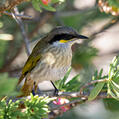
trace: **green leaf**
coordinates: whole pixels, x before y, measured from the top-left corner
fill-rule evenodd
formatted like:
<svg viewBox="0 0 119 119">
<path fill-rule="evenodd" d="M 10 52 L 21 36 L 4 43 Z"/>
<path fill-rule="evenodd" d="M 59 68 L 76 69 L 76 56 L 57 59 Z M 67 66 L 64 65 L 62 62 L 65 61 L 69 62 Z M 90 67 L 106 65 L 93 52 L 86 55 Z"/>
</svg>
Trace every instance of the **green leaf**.
<svg viewBox="0 0 119 119">
<path fill-rule="evenodd" d="M 110 84 L 110 88 L 111 92 L 110 90 L 112 96 L 116 99 L 119 99 L 119 85 L 118 85 L 113 81 L 112 80 L 108 83 Z"/>
<path fill-rule="evenodd" d="M 65 75 L 63 79 L 62 79 L 60 83 L 59 88 L 64 87 L 64 86 L 66 82 L 66 80 L 67 80 L 72 68 L 70 67 L 68 71 Z"/>
<path fill-rule="evenodd" d="M 41 12 L 42 12 L 41 8 L 40 7 L 39 1 L 35 0 L 32 0 L 32 4 L 35 9 Z"/>
<path fill-rule="evenodd" d="M 98 71 L 96 70 L 94 74 L 94 76 L 92 76 L 92 80 L 97 80 L 98 75 Z"/>
<path fill-rule="evenodd" d="M 113 89 L 114 88 L 118 93 L 119 91 L 119 85 L 117 84 L 116 84 L 112 79 L 110 83 Z"/>
<path fill-rule="evenodd" d="M 109 71 L 108 75 L 109 73 L 109 79 L 111 79 L 112 78 L 113 70 L 116 60 L 117 62 L 117 58 L 116 55 L 113 59 L 111 65 L 110 63 Z"/>
<path fill-rule="evenodd" d="M 108 0 L 108 2 L 110 6 L 114 6 L 118 8 L 119 8 L 119 0 Z"/>
<path fill-rule="evenodd" d="M 107 78 L 108 80 L 108 75 L 105 75 L 100 78 L 102 79 L 106 79 Z"/>
<path fill-rule="evenodd" d="M 53 0 L 50 2 L 55 3 L 59 2 L 59 0 Z"/>
<path fill-rule="evenodd" d="M 81 82 L 79 81 L 80 75 L 79 74 L 77 75 L 67 82 L 64 87 L 66 91 L 75 91 L 79 89 L 80 85 Z"/>
<path fill-rule="evenodd" d="M 39 0 L 40 5 L 44 8 L 49 11 L 55 12 L 57 10 L 51 6 L 50 5 L 50 4 L 47 5 L 43 4 L 42 0 Z"/>
<path fill-rule="evenodd" d="M 90 94 L 88 98 L 88 101 L 94 100 L 98 94 L 99 94 L 103 87 L 105 83 L 106 82 L 101 82 L 97 84 L 93 89 Z"/>
<path fill-rule="evenodd" d="M 113 80 L 117 83 L 118 82 L 119 84 L 118 76 L 119 78 L 119 56 L 115 56 L 113 59 L 111 65 L 110 63 L 109 72 L 109 78 L 108 76 L 109 80 Z"/>
<path fill-rule="evenodd" d="M 70 86 L 74 83 L 77 81 L 75 80 L 77 80 L 80 78 L 80 74 L 77 75 L 71 79 L 71 80 L 66 83 L 66 86 Z"/>
<path fill-rule="evenodd" d="M 70 92 L 75 91 L 79 91 L 80 87 L 79 89 L 80 85 L 80 84 L 81 83 L 77 82 L 75 83 L 74 83 L 67 87 L 65 87 L 65 91 Z"/>
<path fill-rule="evenodd" d="M 106 98 L 108 99 L 103 99 L 105 107 L 106 107 L 106 109 L 111 111 L 112 112 L 116 112 L 114 111 L 118 112 L 117 111 L 119 112 L 119 101 L 112 98 Z"/>
<path fill-rule="evenodd" d="M 115 90 L 114 88 L 112 89 L 118 99 L 119 99 L 119 92 L 116 91 L 118 90 Z"/>
<path fill-rule="evenodd" d="M 108 92 L 106 92 L 114 98 L 114 99 L 119 100 L 119 99 L 115 93 L 114 92 L 116 91 L 114 91 L 112 86 L 111 83 L 112 85 L 111 81 L 108 81 L 107 85 L 108 89 Z M 113 91 L 112 92 L 112 90 L 113 90 Z"/>
<path fill-rule="evenodd" d="M 99 73 L 99 79 L 101 79 L 103 71 L 103 69 L 101 69 Z"/>
<path fill-rule="evenodd" d="M 119 98 L 117 98 L 116 94 L 111 91 L 111 89 L 108 90 L 108 94 L 110 94 L 114 99 L 119 100 Z"/>
</svg>

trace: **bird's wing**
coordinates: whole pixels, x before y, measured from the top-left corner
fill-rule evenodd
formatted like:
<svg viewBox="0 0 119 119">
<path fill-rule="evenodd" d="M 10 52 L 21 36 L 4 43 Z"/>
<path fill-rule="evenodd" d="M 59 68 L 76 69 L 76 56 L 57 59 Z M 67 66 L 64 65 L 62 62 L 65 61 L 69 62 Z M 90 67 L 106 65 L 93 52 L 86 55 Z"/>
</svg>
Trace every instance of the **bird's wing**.
<svg viewBox="0 0 119 119">
<path fill-rule="evenodd" d="M 32 54 L 31 54 L 28 59 L 23 68 L 21 76 L 18 82 L 18 84 L 20 84 L 22 80 L 23 80 L 27 73 L 31 72 L 32 69 L 36 66 L 37 62 L 41 59 L 41 55 L 35 56 L 37 57 L 32 56 Z"/>
<path fill-rule="evenodd" d="M 28 73 L 30 73 L 32 69 L 36 66 L 38 62 L 41 58 L 42 57 L 42 53 L 43 49 L 47 47 L 48 43 L 47 37 L 45 37 L 39 41 L 33 49 L 32 52 L 28 58 L 22 70 L 22 72 L 21 77 L 20 77 L 18 82 L 17 85 L 21 83 L 21 82 L 25 77 L 27 74 Z"/>
</svg>

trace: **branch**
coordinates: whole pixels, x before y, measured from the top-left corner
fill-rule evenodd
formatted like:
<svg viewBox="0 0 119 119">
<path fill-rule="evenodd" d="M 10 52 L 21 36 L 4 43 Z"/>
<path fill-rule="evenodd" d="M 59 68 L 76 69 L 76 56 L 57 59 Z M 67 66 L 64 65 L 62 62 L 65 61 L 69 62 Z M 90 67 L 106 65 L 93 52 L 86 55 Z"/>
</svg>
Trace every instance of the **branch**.
<svg viewBox="0 0 119 119">
<path fill-rule="evenodd" d="M 73 108 L 75 106 L 83 103 L 87 101 L 88 101 L 88 95 L 80 95 L 80 98 L 78 99 L 73 100 L 67 103 L 60 105 L 58 105 L 54 104 L 50 105 L 50 109 L 51 111 L 60 109 L 62 106 L 66 106 L 69 105 Z M 99 99 L 103 99 L 112 98 L 111 96 L 107 96 L 106 92 L 104 95 L 104 93 L 100 93 L 96 98 L 95 100 Z M 64 92 L 67 93 L 69 92 Z M 73 94 L 73 93 L 72 92 L 72 94 Z"/>
<path fill-rule="evenodd" d="M 80 104 L 86 101 L 88 98 L 80 98 L 75 100 L 68 102 L 70 103 L 67 103 L 60 105 L 53 104 L 50 108 L 51 111 L 59 109 L 63 106 L 70 105 L 72 105 L 72 104 L 76 106 L 77 103 Z M 73 107 L 74 107 L 75 106 L 73 106 Z"/>
<path fill-rule="evenodd" d="M 25 15 L 19 14 L 15 14 L 15 13 L 13 14 L 17 17 L 19 17 L 23 19 L 32 19 L 32 16 Z M 9 16 L 13 16 L 12 13 L 10 13 L 6 11 L 4 11 L 3 14 L 5 14 Z"/>
<path fill-rule="evenodd" d="M 119 17 L 111 19 L 108 23 L 103 26 L 98 32 L 94 32 L 90 37 L 92 39 L 94 39 L 95 38 L 97 34 L 101 33 L 108 29 L 119 22 Z"/>
<path fill-rule="evenodd" d="M 7 72 L 11 71 L 10 70 L 10 66 L 14 60 L 19 54 L 21 52 L 22 44 L 19 49 L 18 49 L 16 53 L 11 59 L 6 62 L 5 63 L 2 67 L 1 69 L 0 67 L 0 73 Z"/>
<path fill-rule="evenodd" d="M 86 84 L 80 88 L 80 95 L 84 94 L 83 93 L 83 90 L 87 87 L 93 84 L 97 83 L 104 82 L 108 81 L 108 79 L 101 79 L 99 80 L 95 80 L 90 82 Z"/>
<path fill-rule="evenodd" d="M 26 0 L 4 0 L 4 1 L 3 3 L 3 0 L 1 1 L 0 2 L 0 13 L 1 13 L 7 10 L 10 10 L 16 6 L 22 3 L 23 2 L 28 1 Z"/>
<path fill-rule="evenodd" d="M 27 34 L 25 30 L 24 25 L 21 19 L 22 18 L 19 18 L 16 16 L 15 15 L 12 11 L 12 15 L 14 19 L 15 19 L 21 30 L 23 38 L 25 45 L 27 54 L 29 57 L 30 53 L 29 42 L 28 43 L 29 40 Z M 19 14 L 19 13 L 17 9 L 18 8 L 14 9 L 14 12 L 18 14 Z"/>
<path fill-rule="evenodd" d="M 103 26 L 100 30 L 95 32 L 90 36 L 89 37 L 90 39 L 89 40 L 85 40 L 83 43 L 83 45 L 87 45 L 88 43 L 92 41 L 96 38 L 97 34 L 101 33 L 112 27 L 114 25 L 118 23 L 119 23 L 119 17 L 118 17 L 111 19 L 108 23 Z"/>
</svg>

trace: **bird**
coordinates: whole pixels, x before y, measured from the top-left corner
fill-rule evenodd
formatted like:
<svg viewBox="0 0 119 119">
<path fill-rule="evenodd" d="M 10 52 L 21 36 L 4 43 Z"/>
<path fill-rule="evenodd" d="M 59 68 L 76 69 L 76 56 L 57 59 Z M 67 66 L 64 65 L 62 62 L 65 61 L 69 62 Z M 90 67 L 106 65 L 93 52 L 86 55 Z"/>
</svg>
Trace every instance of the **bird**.
<svg viewBox="0 0 119 119">
<path fill-rule="evenodd" d="M 58 90 L 55 86 L 53 82 L 62 78 L 66 73 L 70 67 L 71 66 L 72 56 L 72 50 L 71 48 L 74 43 L 76 43 L 80 42 L 81 39 L 88 39 L 88 37 L 81 35 L 75 30 L 71 27 L 65 26 L 57 26 L 46 35 L 40 40 L 38 42 L 34 47 L 24 66 L 22 70 L 22 72 L 17 84 L 18 85 L 25 79 L 24 83 L 21 89 L 22 95 L 23 96 L 28 96 L 34 90 L 35 94 L 37 92 L 38 84 L 43 81 L 51 81 L 51 82 L 55 89 L 55 92 L 59 91 Z"/>
</svg>

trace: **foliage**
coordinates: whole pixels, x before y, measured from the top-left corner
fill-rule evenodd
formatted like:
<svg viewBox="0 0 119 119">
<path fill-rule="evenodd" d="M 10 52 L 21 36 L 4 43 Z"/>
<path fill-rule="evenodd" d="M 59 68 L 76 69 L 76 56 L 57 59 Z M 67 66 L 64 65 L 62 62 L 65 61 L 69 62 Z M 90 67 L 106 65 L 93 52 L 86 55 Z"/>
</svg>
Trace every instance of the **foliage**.
<svg viewBox="0 0 119 119">
<path fill-rule="evenodd" d="M 14 90 L 15 90 L 16 82 L 17 84 L 17 79 L 15 78 L 9 78 L 7 73 L 3 73 L 5 74 L 0 74 L 0 97 L 3 96 L 11 96 L 17 94 Z"/>
<path fill-rule="evenodd" d="M 37 95 L 33 96 L 31 93 L 31 96 L 29 98 L 19 99 L 16 101 L 11 100 L 11 99 L 7 101 L 6 98 L 3 98 L 0 102 L 0 119 L 15 119 L 19 118 L 26 119 L 37 119 L 46 118 L 49 112 L 48 105 L 49 102 L 55 99 L 47 97 L 40 97 Z"/>
<path fill-rule="evenodd" d="M 62 91 L 69 91 L 67 92 L 75 91 L 79 90 L 80 84 L 80 80 L 79 82 L 80 75 L 79 74 L 74 77 L 70 80 L 68 82 L 68 77 L 71 71 L 71 67 L 66 74 L 63 79 L 56 81 L 55 83 L 58 89 Z"/>
<path fill-rule="evenodd" d="M 90 94 L 88 98 L 89 101 L 94 100 L 98 95 L 102 89 L 105 83 L 106 82 L 100 82 L 102 83 L 98 83 L 93 89 Z"/>
<path fill-rule="evenodd" d="M 98 0 L 98 3 L 100 10 L 105 12 L 106 13 L 110 13 L 114 16 L 119 16 L 119 1 L 117 0 Z"/>
<path fill-rule="evenodd" d="M 42 32 L 42 28 L 47 24 L 52 28 L 56 24 L 60 25 L 64 25 L 71 26 L 76 29 L 80 32 L 84 27 L 90 26 L 90 23 L 100 20 L 104 20 L 108 18 L 112 18 L 112 16 L 110 15 L 100 13 L 97 7 L 94 9 L 89 9 L 87 12 L 87 9 L 81 10 L 76 9 L 77 8 L 72 7 L 74 2 L 66 0 L 67 3 L 62 6 L 59 4 L 59 9 L 57 9 L 57 4 L 65 1 L 65 0 L 32 0 L 30 1 L 35 9 L 32 14 L 36 14 L 35 19 L 33 16 L 33 20 L 27 19 L 23 18 L 25 24 L 25 28 L 27 28 L 28 37 L 33 33 L 39 32 L 39 28 Z M 49 107 L 49 103 L 54 99 L 47 97 L 43 97 L 35 96 L 31 95 L 29 98 L 19 99 L 15 101 L 11 99 L 3 98 L 0 102 L 0 119 L 5 119 L 3 118 L 12 119 L 20 118 L 27 119 L 35 119 L 46 118 L 50 110 Z M 114 106 L 115 110 L 118 110 L 119 90 L 119 57 L 115 57 L 111 64 L 110 63 L 109 72 L 105 75 L 103 75 L 103 68 L 99 71 L 95 71 L 94 75 L 92 76 L 92 80 L 90 83 L 89 77 L 85 79 L 89 81 L 89 84 L 84 90 L 84 94 L 89 94 L 88 101 L 91 101 L 97 98 L 101 93 L 106 95 L 108 99 L 111 95 L 111 98 L 103 102 L 107 102 L 111 104 L 108 108 L 112 108 L 112 105 Z M 0 58 L 1 56 L 0 63 L 0 68 L 6 68 L 3 64 L 7 64 L 11 56 L 13 56 L 14 52 L 17 54 L 16 52 L 21 45 L 22 40 L 21 33 L 15 22 L 11 17 L 3 15 L 4 12 L 0 18 Z M 74 51 L 73 59 L 72 63 L 74 68 L 78 64 L 78 68 L 86 67 L 90 64 L 92 65 L 91 61 L 93 57 L 97 55 L 97 49 L 93 47 L 84 44 L 84 45 Z M 71 67 L 66 74 L 63 79 L 56 82 L 55 83 L 58 89 L 65 92 L 75 92 L 80 90 L 82 85 L 81 73 L 77 75 L 70 80 L 69 81 L 69 76 L 71 71 Z M 18 94 L 15 90 L 16 82 L 17 82 L 16 78 L 10 78 L 7 73 L 3 74 L 0 74 L 0 97 L 7 96 L 12 96 Z M 101 0 L 103 6 L 100 6 L 106 10 L 105 13 L 109 13 L 119 15 L 119 4 L 118 0 Z M 32 8 L 27 1 L 28 7 L 26 3 L 18 6 L 18 8 L 21 13 L 20 15 L 22 16 L 24 11 L 26 15 L 28 14 L 27 10 Z M 66 102 L 67 98 L 58 98 L 61 100 L 57 103 L 64 101 L 63 105 Z M 71 101 L 77 99 L 81 99 L 78 97 L 72 98 L 67 101 Z M 48 15 L 54 16 L 50 19 L 46 20 Z M 36 10 L 44 13 L 43 14 L 35 11 Z M 72 4 L 71 6 L 69 4 L 66 6 L 68 2 Z M 86 75 L 90 72 L 87 71 L 85 75 Z M 28 28 L 26 27 L 29 22 Z M 46 30 L 44 33 L 49 32 Z M 9 9 L 7 13 L 10 13 Z M 58 10 L 58 15 L 56 11 L 56 10 Z M 74 14 L 75 10 L 76 10 L 76 14 Z M 39 25 L 40 22 L 43 25 Z M 33 39 L 33 36 L 29 38 Z M 4 41 L 6 40 L 12 40 L 10 41 Z M 90 84 L 91 82 L 96 82 L 94 83 Z M 13 35 L 15 40 L 13 40 Z M 84 80 L 84 76 L 82 79 Z M 58 104 L 61 105 L 62 103 Z M 41 36 L 41 34 L 38 35 Z"/>
<path fill-rule="evenodd" d="M 3 98 L 0 102 L 0 119 L 15 119 L 20 115 L 21 115 L 20 111 L 18 109 L 19 104 L 20 100 L 16 101 L 17 102 L 12 102 L 12 100 L 9 100 L 7 104 L 7 102 L 5 98 Z"/>
<path fill-rule="evenodd" d="M 119 67 L 118 69 L 119 63 L 119 56 L 116 56 L 112 61 L 112 63 L 110 64 L 108 76 L 107 75 L 102 77 L 102 75 L 101 77 L 103 70 L 101 70 L 98 76 L 96 72 L 93 78 L 93 80 L 99 80 L 99 82 L 101 78 L 102 79 L 107 78 L 107 80 L 102 80 L 102 82 L 97 83 L 97 84 L 91 92 L 88 98 L 90 100 L 91 100 L 95 99 L 98 94 L 100 93 L 103 88 L 105 83 L 106 83 L 107 86 L 106 91 L 107 89 L 107 94 L 112 96 L 114 98 L 118 100 L 119 100 L 119 87 L 118 83 L 119 85 L 119 79 L 118 81 L 119 77 Z"/>
<path fill-rule="evenodd" d="M 113 112 L 116 112 L 117 111 L 118 113 L 119 109 L 119 101 L 114 99 L 115 98 L 109 98 L 107 99 L 103 99 L 104 104 L 107 110 L 109 110 Z"/>
<path fill-rule="evenodd" d="M 78 65 L 79 64 L 83 66 L 81 67 L 88 67 L 89 64 L 90 66 L 92 59 L 93 58 L 97 55 L 98 51 L 97 49 L 90 46 L 91 47 L 85 47 L 84 46 L 77 48 L 74 52 L 72 62 L 74 67 Z"/>
<path fill-rule="evenodd" d="M 89 101 L 94 100 L 102 90 L 104 87 L 106 83 L 107 86 L 105 90 L 110 95 L 114 98 L 118 100 L 119 100 L 119 84 L 118 86 L 119 81 L 118 78 L 119 80 L 119 56 L 115 57 L 114 58 L 111 64 L 110 63 L 109 71 L 108 75 L 104 75 L 104 76 L 102 75 L 103 71 L 103 70 L 102 68 L 98 74 L 98 71 L 96 71 L 92 77 L 93 82 L 94 81 L 97 80 L 97 84 L 95 85 L 93 86 L 95 86 L 92 90 L 88 98 Z M 57 88 L 60 90 L 67 91 L 71 92 L 69 91 L 76 91 L 80 88 L 81 82 L 79 80 L 80 76 L 79 74 L 75 76 L 75 77 L 68 81 L 67 80 L 69 75 L 71 71 L 71 67 L 68 72 L 66 74 L 63 79 L 56 82 Z M 101 79 L 101 83 L 100 81 Z"/>
<path fill-rule="evenodd" d="M 114 6 L 119 8 L 119 0 L 108 0 L 108 2 L 110 6 Z"/>
<path fill-rule="evenodd" d="M 3 98 L 0 102 L 0 119 L 8 118 L 9 119 L 23 118 L 28 119 L 38 119 L 47 117 L 50 110 L 49 109 L 48 103 L 54 100 L 54 98 L 44 97 L 36 95 L 34 97 L 31 93 L 30 97 L 25 98 L 17 99 L 17 101 L 14 101 L 10 99 L 6 100 L 6 98 Z M 93 83 L 92 83 L 94 87 L 88 97 L 88 101 L 91 101 L 95 99 L 99 94 L 99 93 L 104 92 L 111 96 L 112 96 L 112 98 L 119 100 L 119 84 L 118 86 L 119 80 L 118 82 L 119 76 L 119 67 L 118 69 L 119 61 L 119 56 L 115 57 L 114 58 L 111 64 L 110 63 L 109 71 L 108 75 L 103 75 L 103 70 L 102 68 L 99 72 L 99 74 L 97 70 L 92 77 L 92 82 L 95 82 Z M 71 68 L 70 68 L 62 80 L 56 81 L 56 85 L 59 90 L 67 92 L 77 91 L 79 90 L 81 85 L 81 81 L 79 80 L 80 76 L 79 74 L 74 77 L 70 80 L 68 80 L 68 77 L 71 71 Z M 75 100 L 75 98 L 71 98 L 70 101 L 73 100 Z M 6 76 L 7 78 L 7 75 L 4 75 L 4 80 Z M 67 108 L 70 109 L 70 107 Z M 11 86 L 10 88 L 12 89 Z M 2 84 L 3 86 L 3 83 Z"/>
<path fill-rule="evenodd" d="M 119 82 L 119 57 L 117 56 L 115 57 L 114 58 L 111 64 L 110 63 L 109 74 L 109 80 L 107 84 L 108 90 L 108 94 L 112 96 L 114 98 L 118 100 L 119 100 L 119 84 L 118 86 Z"/>
<path fill-rule="evenodd" d="M 42 8 L 46 10 L 54 12 L 55 11 L 57 10 L 53 7 L 52 8 L 52 4 L 56 3 L 63 2 L 62 0 L 32 0 L 32 4 L 35 9 L 41 12 L 42 10 Z"/>
<path fill-rule="evenodd" d="M 7 41 L 0 41 L 0 58 L 1 56 L 0 65 L 0 69 L 4 63 L 5 57 L 6 56 L 2 54 L 6 54 Z"/>
</svg>

